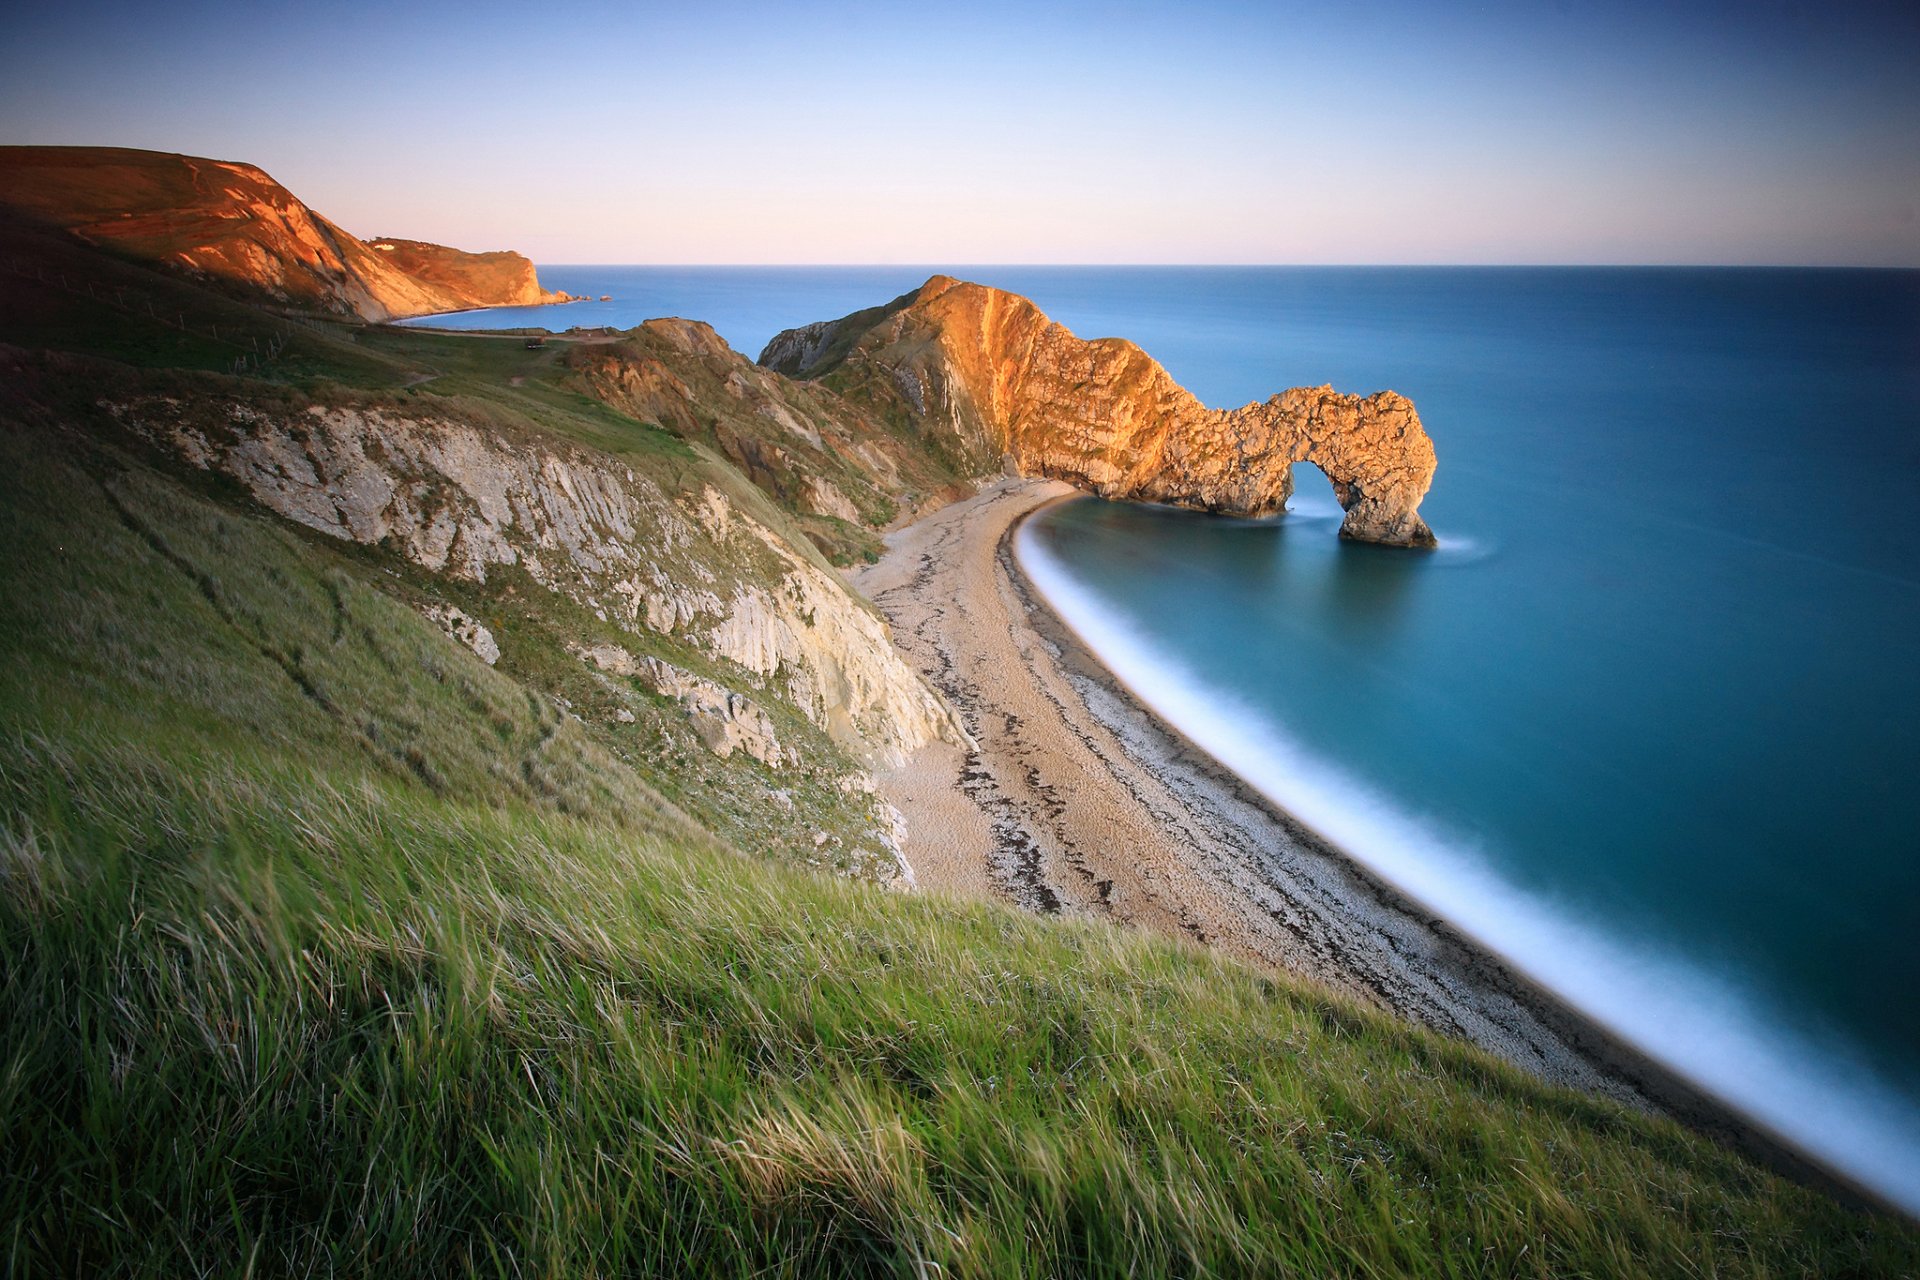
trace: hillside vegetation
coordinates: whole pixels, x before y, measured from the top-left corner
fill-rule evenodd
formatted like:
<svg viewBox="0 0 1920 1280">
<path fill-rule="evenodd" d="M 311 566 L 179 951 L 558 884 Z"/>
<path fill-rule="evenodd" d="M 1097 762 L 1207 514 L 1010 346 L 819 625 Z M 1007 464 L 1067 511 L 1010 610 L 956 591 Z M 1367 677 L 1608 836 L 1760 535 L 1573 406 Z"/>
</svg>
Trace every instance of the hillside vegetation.
<svg viewBox="0 0 1920 1280">
<path fill-rule="evenodd" d="M 69 244 L 25 237 L 0 247 L 67 270 L 65 286 L 11 272 L 0 344 L 0 934 L 0 1256 L 8 1275 L 714 1275 L 1892 1276 L 1920 1274 L 1920 1232 L 1790 1183 L 1669 1122 L 1540 1084 L 1485 1055 L 1316 989 L 1159 938 L 898 892 L 885 815 L 858 782 L 883 739 L 827 693 L 819 629 L 865 644 L 860 602 L 828 595 L 828 554 L 871 550 L 878 522 L 962 477 L 950 461 L 835 412 L 836 400 L 655 328 L 594 348 L 329 326 L 318 329 Z M 490 525 L 443 453 L 469 436 L 488 469 L 543 477 L 545 511 Z M 327 522 L 371 511 L 302 476 L 352 441 L 395 489 L 380 532 Z M 597 357 L 669 374 L 687 388 L 685 420 L 606 393 Z M 662 564 L 717 603 L 653 613 L 615 588 Z M 516 556 L 464 574 L 458 539 L 490 528 Z M 785 459 L 753 478 L 724 445 L 764 433 Z M 232 339 L 292 334 L 272 358 L 233 376 Z M 707 732 L 723 718 L 782 745 L 772 763 Z M 812 510 L 817 475 L 854 505 L 853 521 Z M 448 609 L 487 629 L 495 661 L 446 623 Z M 170 301 L 181 328 L 125 304 L 128 296 Z M 893 467 L 815 460 L 863 444 Z M 700 684 L 655 687 L 649 658 Z"/>
</svg>

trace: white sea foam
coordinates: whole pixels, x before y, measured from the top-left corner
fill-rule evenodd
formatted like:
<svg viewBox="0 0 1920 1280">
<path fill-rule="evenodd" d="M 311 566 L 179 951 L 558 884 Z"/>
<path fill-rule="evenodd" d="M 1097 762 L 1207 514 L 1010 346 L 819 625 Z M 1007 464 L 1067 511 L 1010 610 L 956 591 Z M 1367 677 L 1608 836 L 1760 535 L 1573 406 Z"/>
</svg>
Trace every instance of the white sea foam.
<svg viewBox="0 0 1920 1280">
<path fill-rule="evenodd" d="M 1810 1154 L 1915 1215 L 1920 1215 L 1920 1110 L 1832 1038 L 1789 1026 L 1733 982 L 1666 948 L 1613 935 L 1562 906 L 1503 881 L 1469 843 L 1405 812 L 1380 793 L 1316 757 L 1281 729 L 1157 648 L 1136 627 L 1084 586 L 1042 544 L 1028 523 L 1017 531 L 1013 548 L 1021 567 L 1040 593 L 1128 687 L 1160 716 L 1281 807 L 1400 890 L 1460 928 L 1586 1015 Z"/>
<path fill-rule="evenodd" d="M 1494 544 L 1484 539 L 1458 534 L 1450 534 L 1440 539 L 1438 547 L 1429 553 L 1436 563 L 1449 567 L 1480 562 L 1494 554 Z"/>
</svg>

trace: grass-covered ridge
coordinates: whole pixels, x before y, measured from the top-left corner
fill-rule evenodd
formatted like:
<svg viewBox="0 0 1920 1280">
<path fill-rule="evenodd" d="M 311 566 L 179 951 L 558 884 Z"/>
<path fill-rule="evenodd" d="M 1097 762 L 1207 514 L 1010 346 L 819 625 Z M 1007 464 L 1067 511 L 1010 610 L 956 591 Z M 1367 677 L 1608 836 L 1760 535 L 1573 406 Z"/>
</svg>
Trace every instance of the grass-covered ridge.
<svg viewBox="0 0 1920 1280">
<path fill-rule="evenodd" d="M 0 1144 L 0 1251 L 13 1275 L 127 1273 L 606 1274 L 945 1274 L 1660 1275 L 1898 1275 L 1915 1269 L 1915 1237 L 1776 1179 L 1670 1124 L 1536 1084 L 1482 1054 L 1199 952 L 1107 928 L 887 894 L 531 806 L 458 804 L 367 774 L 219 759 L 161 760 L 83 736 L 68 744 L 9 739 L 0 844 Z"/>
<path fill-rule="evenodd" d="M 1786 1183 L 1672 1124 L 1540 1085 L 1478 1052 L 1200 951 L 1105 928 L 864 888 L 784 864 L 769 830 L 716 837 L 653 785 L 692 775 L 701 755 L 623 757 L 603 726 L 557 713 L 535 660 L 493 671 L 436 632 L 404 599 L 416 585 L 375 558 L 344 556 L 261 515 L 237 513 L 111 447 L 5 427 L 0 517 L 9 544 L 0 608 L 0 1150 L 0 1253 L 10 1274 L 713 1274 L 1896 1275 L 1920 1272 L 1916 1235 Z"/>
<path fill-rule="evenodd" d="M 309 330 L 246 379 L 222 380 L 234 334 L 273 318 L 131 270 L 85 291 L 50 285 L 0 322 L 0 339 L 55 347 L 84 332 L 91 360 L 16 360 L 0 395 L 0 1016 L 0 1267 L 9 1275 L 1538 1275 L 1920 1275 L 1920 1234 L 1780 1180 L 1678 1126 L 1537 1083 L 1473 1049 L 1197 949 L 1103 927 L 887 892 L 794 865 L 854 848 L 872 819 L 826 734 L 763 693 L 806 765 L 780 772 L 704 750 L 669 703 L 585 666 L 570 647 L 615 641 L 720 680 L 745 678 L 673 637 L 617 631 L 577 602 L 505 572 L 481 584 L 438 577 L 381 545 L 344 544 L 263 513 L 239 488 L 117 430 L 100 402 L 138 394 L 352 405 L 417 403 L 498 435 L 565 439 L 618 459 L 672 492 L 713 484 L 805 552 L 809 526 L 715 454 L 701 422 L 681 436 L 584 398 L 552 354 L 435 335 Z M 100 328 L 106 285 L 173 294 L 188 327 Z M 500 637 L 496 668 L 447 639 L 421 613 L 435 602 L 459 605 Z"/>
</svg>

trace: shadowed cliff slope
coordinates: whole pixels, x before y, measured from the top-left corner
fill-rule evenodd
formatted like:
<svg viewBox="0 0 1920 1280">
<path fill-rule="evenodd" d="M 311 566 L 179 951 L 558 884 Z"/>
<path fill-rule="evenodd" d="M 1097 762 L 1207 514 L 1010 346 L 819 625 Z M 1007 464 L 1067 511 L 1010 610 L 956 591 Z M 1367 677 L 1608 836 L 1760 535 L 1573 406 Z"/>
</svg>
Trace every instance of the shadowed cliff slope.
<svg viewBox="0 0 1920 1280">
<path fill-rule="evenodd" d="M 704 829 L 726 843 L 877 880 L 900 879 L 896 815 L 872 794 L 869 771 L 953 730 L 943 706 L 893 650 L 883 621 L 840 582 L 819 544 L 859 557 L 873 540 L 869 526 L 795 512 L 748 478 L 707 438 L 683 439 L 585 395 L 568 356 L 594 342 L 564 338 L 531 350 L 520 341 L 334 320 L 292 321 L 245 290 L 227 290 L 0 216 L 0 426 L 19 419 L 32 449 L 57 457 L 99 456 L 108 471 L 136 458 L 232 512 L 270 513 L 408 607 L 455 649 L 525 686 L 527 698 L 574 724 Z M 425 720 L 350 717 L 353 740 L 383 763 L 436 778 L 452 776 L 425 737 L 469 742 L 486 758 L 485 734 L 428 734 Z M 313 664 L 329 660 L 344 632 L 325 626 L 274 646 L 296 682 L 335 709 L 347 705 Z M 711 393 L 699 360 L 663 347 L 680 381 L 703 400 Z M 224 552 L 194 561 L 196 579 L 226 594 Z M 538 788 L 544 765 L 496 757 L 495 764 Z M 785 383 L 728 352 L 732 365 Z"/>
<path fill-rule="evenodd" d="M 119 148 L 59 147 L 0 147 L 0 205 L 124 256 L 163 265 L 230 288 L 261 292 L 281 302 L 376 321 L 479 306 L 534 304 L 562 299 L 540 288 L 531 262 L 514 252 L 474 254 L 421 242 L 390 240 L 373 247 L 326 220 L 257 167 L 189 156 Z"/>
<path fill-rule="evenodd" d="M 1023 472 L 1067 480 L 1107 497 L 1160 502 L 1234 515 L 1263 516 L 1283 509 L 1292 491 L 1291 464 L 1311 461 L 1327 475 L 1345 512 L 1342 536 L 1388 545 L 1431 546 L 1435 538 L 1417 512 L 1437 466 L 1434 451 L 1411 402 L 1391 391 L 1360 397 L 1301 387 L 1234 410 L 1209 410 L 1136 345 L 1121 339 L 1081 340 L 1018 295 L 937 275 L 916 291 L 880 308 L 783 332 L 762 351 L 761 363 L 788 376 L 822 380 L 851 399 L 865 402 L 925 434 L 948 436 L 983 461 L 1009 453 Z"/>
</svg>

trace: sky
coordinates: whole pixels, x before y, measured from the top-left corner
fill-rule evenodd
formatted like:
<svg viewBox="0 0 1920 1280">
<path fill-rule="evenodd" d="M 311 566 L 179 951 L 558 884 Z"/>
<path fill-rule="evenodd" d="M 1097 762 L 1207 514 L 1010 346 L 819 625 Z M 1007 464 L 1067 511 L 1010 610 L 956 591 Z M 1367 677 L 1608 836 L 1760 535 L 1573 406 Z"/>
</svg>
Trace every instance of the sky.
<svg viewBox="0 0 1920 1280">
<path fill-rule="evenodd" d="M 0 38 L 0 143 L 120 145 L 253 162 L 349 231 L 523 251 L 542 263 L 1692 263 L 1920 266 L 1920 4 L 1674 3 L 1060 3 L 556 3 L 62 2 L 13 11 Z"/>
</svg>

